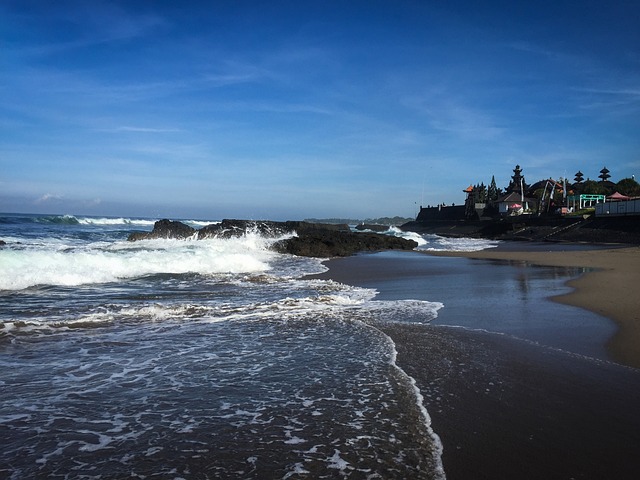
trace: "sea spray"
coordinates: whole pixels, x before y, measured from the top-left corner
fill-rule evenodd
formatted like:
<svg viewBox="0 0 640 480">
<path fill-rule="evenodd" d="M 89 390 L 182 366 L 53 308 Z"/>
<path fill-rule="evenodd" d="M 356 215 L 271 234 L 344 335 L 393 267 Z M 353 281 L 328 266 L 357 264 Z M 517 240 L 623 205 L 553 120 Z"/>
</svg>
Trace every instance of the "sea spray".
<svg viewBox="0 0 640 480">
<path fill-rule="evenodd" d="M 128 232 L 140 228 L 126 222 L 78 221 L 40 223 L 0 221 L 0 237 L 13 239 L 0 253 L 0 365 L 0 442 L 0 476 L 10 478 L 54 477 L 63 471 L 67 478 L 127 477 L 156 475 L 187 478 L 195 472 L 212 477 L 281 478 L 307 474 L 312 478 L 340 473 L 341 477 L 440 478 L 433 454 L 439 447 L 424 425 L 416 391 L 394 365 L 393 350 L 384 336 L 369 326 L 373 322 L 392 320 L 428 323 L 436 317 L 441 304 L 427 301 L 378 301 L 376 290 L 353 287 L 327 280 L 305 279 L 306 275 L 325 271 L 322 260 L 279 254 L 270 250 L 271 239 L 250 233 L 234 239 L 125 241 Z"/>
<path fill-rule="evenodd" d="M 433 234 L 422 234 L 415 232 L 402 230 L 395 226 L 390 226 L 387 230 L 379 233 L 415 241 L 418 245 L 416 250 L 421 251 L 476 251 L 494 248 L 500 244 L 500 241 L 477 238 L 451 237 L 445 237 Z M 363 230 L 363 232 L 369 232 L 372 230 Z"/>
<path fill-rule="evenodd" d="M 185 240 L 148 240 L 133 244 L 122 241 L 109 244 L 98 242 L 78 245 L 69 243 L 51 242 L 45 245 L 32 245 L 16 248 L 5 248 L 0 251 L 0 290 L 19 290 L 38 285 L 76 286 L 90 284 L 113 282 L 155 274 L 177 274 L 194 273 L 204 275 L 224 273 L 255 273 L 269 270 L 269 259 L 277 255 L 267 247 L 272 240 L 263 238 L 255 234 L 249 233 L 241 237 L 229 239 Z"/>
</svg>

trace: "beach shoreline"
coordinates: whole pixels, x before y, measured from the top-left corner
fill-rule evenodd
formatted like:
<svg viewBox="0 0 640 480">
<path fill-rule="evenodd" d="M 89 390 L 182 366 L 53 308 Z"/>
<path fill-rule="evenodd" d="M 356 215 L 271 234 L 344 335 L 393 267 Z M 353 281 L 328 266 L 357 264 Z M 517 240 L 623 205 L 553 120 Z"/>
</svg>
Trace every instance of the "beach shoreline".
<svg viewBox="0 0 640 480">
<path fill-rule="evenodd" d="M 640 370 L 546 348 L 511 337 L 453 327 L 391 323 L 377 326 L 395 342 L 397 353 L 396 364 L 414 379 L 423 397 L 423 404 L 431 419 L 431 427 L 443 444 L 442 461 L 447 480 L 555 480 L 565 479 L 601 480 L 607 478 L 629 480 L 636 479 L 640 466 L 637 450 L 640 441 Z"/>
<path fill-rule="evenodd" d="M 612 338 L 601 337 L 615 362 L 595 358 L 504 334 L 452 326 L 385 322 L 374 325 L 391 338 L 397 350 L 396 364 L 415 380 L 430 418 L 433 431 L 440 437 L 443 447 L 442 460 L 447 480 L 556 479 L 575 478 L 597 480 L 604 478 L 635 479 L 640 468 L 637 449 L 640 444 L 640 337 L 638 298 L 633 297 L 628 285 L 637 285 L 640 268 L 640 247 L 610 248 L 550 245 L 548 252 L 543 244 L 527 249 L 527 245 L 511 243 L 501 248 L 470 252 L 423 252 L 414 254 L 505 262 L 516 266 L 546 266 L 584 269 L 580 275 L 567 282 L 573 291 L 554 296 L 554 290 L 548 291 L 552 301 L 582 308 L 613 320 L 618 328 Z M 370 288 L 383 287 L 397 275 L 416 275 L 410 266 L 420 262 L 419 258 L 406 258 L 403 264 L 390 254 L 381 265 L 368 255 L 359 258 L 333 259 L 326 263 L 329 270 L 318 277 Z"/>
<path fill-rule="evenodd" d="M 436 256 L 461 257 L 486 260 L 498 260 L 512 262 L 523 262 L 531 265 L 585 268 L 584 273 L 566 284 L 573 289 L 571 292 L 550 297 L 554 301 L 586 309 L 612 320 L 617 324 L 618 330 L 606 345 L 613 359 L 621 364 L 640 369 L 640 297 L 634 294 L 634 290 L 640 283 L 640 247 L 606 248 L 591 250 L 576 250 L 530 251 L 525 247 L 520 250 L 512 250 L 512 244 L 509 249 L 496 248 L 470 252 L 432 251 L 426 254 Z"/>
</svg>

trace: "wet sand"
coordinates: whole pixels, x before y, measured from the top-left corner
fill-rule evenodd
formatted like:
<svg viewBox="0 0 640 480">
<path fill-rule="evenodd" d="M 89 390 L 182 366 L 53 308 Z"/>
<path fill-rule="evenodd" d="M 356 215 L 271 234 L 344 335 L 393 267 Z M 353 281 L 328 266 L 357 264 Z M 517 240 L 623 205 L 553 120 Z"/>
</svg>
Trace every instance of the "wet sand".
<svg viewBox="0 0 640 480">
<path fill-rule="evenodd" d="M 636 479 L 640 467 L 640 370 L 614 362 L 576 354 L 506 335 L 446 326 L 389 323 L 379 326 L 396 344 L 398 365 L 414 378 L 424 397 L 424 402 L 432 420 L 432 427 L 442 440 L 444 469 L 449 480 L 482 479 Z M 640 248 L 620 249 L 573 249 L 548 252 L 538 248 L 527 251 L 491 250 L 468 253 L 438 253 L 434 255 L 500 260 L 521 264 L 584 267 L 589 269 L 570 284 L 576 291 L 556 297 L 556 301 L 588 309 L 615 320 L 620 330 L 607 343 L 615 361 L 640 366 L 637 287 L 640 271 Z M 393 257 L 389 258 L 386 268 L 367 268 L 366 257 L 329 260 L 329 271 L 321 276 L 350 284 L 370 287 L 379 283 L 379 291 L 394 284 L 388 278 L 405 274 L 416 276 L 421 272 L 406 272 L 406 266 L 394 267 Z"/>
<path fill-rule="evenodd" d="M 508 250 L 498 248 L 474 252 L 432 252 L 433 255 L 446 256 L 461 256 L 469 258 L 518 261 L 539 265 L 574 267 L 585 267 L 593 270 L 568 283 L 575 290 L 567 294 L 554 297 L 555 301 L 584 308 L 616 321 L 619 331 L 606 343 L 615 361 L 640 369 L 640 247 L 588 250 L 527 251 L 526 247 L 521 251 L 512 251 L 512 244 Z"/>
<path fill-rule="evenodd" d="M 636 479 L 640 468 L 640 371 L 544 348 L 508 337 L 447 327 L 390 324 L 381 328 L 394 340 L 398 353 L 397 364 L 414 379 L 424 398 L 424 404 L 431 417 L 433 429 L 443 444 L 442 462 L 448 480 L 546 480 L 565 479 L 601 480 L 605 479 L 628 480 Z"/>
</svg>

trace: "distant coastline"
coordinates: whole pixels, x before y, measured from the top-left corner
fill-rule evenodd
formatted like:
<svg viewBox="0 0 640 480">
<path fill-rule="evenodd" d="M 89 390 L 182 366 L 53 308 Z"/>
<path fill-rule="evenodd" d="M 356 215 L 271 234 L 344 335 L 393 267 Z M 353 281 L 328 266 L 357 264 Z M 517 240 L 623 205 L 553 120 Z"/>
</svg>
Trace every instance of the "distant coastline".
<svg viewBox="0 0 640 480">
<path fill-rule="evenodd" d="M 334 224 L 338 224 L 357 225 L 364 224 L 392 226 L 398 226 L 414 220 L 412 218 L 397 216 L 392 217 L 384 217 L 360 219 L 344 218 L 309 218 L 303 221 L 311 223 Z"/>
</svg>

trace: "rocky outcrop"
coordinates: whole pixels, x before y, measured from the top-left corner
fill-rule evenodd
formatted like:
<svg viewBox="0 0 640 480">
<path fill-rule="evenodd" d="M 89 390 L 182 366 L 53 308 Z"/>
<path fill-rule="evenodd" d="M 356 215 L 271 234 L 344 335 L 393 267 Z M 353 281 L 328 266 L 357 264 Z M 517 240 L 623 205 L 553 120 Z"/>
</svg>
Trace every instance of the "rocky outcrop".
<svg viewBox="0 0 640 480">
<path fill-rule="evenodd" d="M 6 244 L 6 242 L 2 240 L 0 240 L 0 247 L 5 246 Z"/>
<path fill-rule="evenodd" d="M 310 229 L 297 236 L 277 242 L 274 247 L 278 252 L 311 257 L 324 257 L 349 256 L 362 251 L 379 251 L 392 249 L 401 250 L 412 250 L 418 246 L 417 242 L 401 238 L 373 233 L 357 233 L 316 229 Z"/>
<path fill-rule="evenodd" d="M 181 222 L 164 219 L 155 222 L 153 230 L 150 232 L 135 232 L 129 235 L 128 240 L 131 241 L 155 239 L 183 239 L 190 238 L 199 231 Z"/>
<path fill-rule="evenodd" d="M 296 231 L 299 235 L 310 231 L 321 230 L 350 232 L 348 225 L 321 224 L 296 221 L 279 222 L 271 221 L 262 221 L 232 220 L 226 219 L 219 223 L 206 226 L 198 231 L 198 239 L 217 237 L 220 238 L 227 238 L 242 235 L 246 232 L 254 231 L 264 236 L 273 237 L 279 236 Z"/>
<path fill-rule="evenodd" d="M 218 238 L 228 238 L 243 235 L 248 232 L 254 231 L 266 237 L 278 237 L 295 232 L 297 236 L 282 239 L 273 244 L 273 249 L 279 252 L 302 256 L 321 257 L 348 256 L 361 251 L 378 251 L 392 249 L 411 250 L 417 247 L 417 243 L 411 240 L 373 233 L 353 233 L 347 225 L 323 224 L 295 221 L 282 222 L 264 221 L 228 220 L 206 226 L 199 230 L 194 229 L 180 222 L 165 220 L 161 220 L 155 223 L 153 232 L 136 232 L 129 236 L 128 241 L 164 238 L 185 239 L 195 235 L 197 239 Z"/>
</svg>

